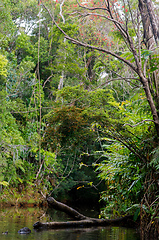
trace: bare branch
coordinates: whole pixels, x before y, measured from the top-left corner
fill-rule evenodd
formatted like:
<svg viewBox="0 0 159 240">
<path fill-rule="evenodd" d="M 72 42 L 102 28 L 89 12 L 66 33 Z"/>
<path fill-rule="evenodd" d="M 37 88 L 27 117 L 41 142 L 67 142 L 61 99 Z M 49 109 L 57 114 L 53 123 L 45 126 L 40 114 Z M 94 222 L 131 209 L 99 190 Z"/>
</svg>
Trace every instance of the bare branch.
<svg viewBox="0 0 159 240">
<path fill-rule="evenodd" d="M 79 6 L 79 7 L 89 10 L 93 11 L 96 10 L 101 10 L 108 11 L 108 9 L 107 8 L 99 7 L 87 7 L 82 5 L 77 1 L 79 0 L 76 0 Z"/>
<path fill-rule="evenodd" d="M 60 16 L 62 17 L 63 23 L 65 23 L 65 19 L 62 13 L 62 7 L 64 3 L 64 0 L 63 0 L 61 4 L 60 5 Z"/>
<path fill-rule="evenodd" d="M 46 80 L 43 85 L 42 87 L 44 88 L 46 84 L 50 79 L 53 75 L 52 73 Z"/>
<path fill-rule="evenodd" d="M 128 79 L 134 79 L 139 81 L 139 79 L 137 78 L 114 78 L 116 79 L 112 79 L 105 82 L 101 84 L 98 88 L 104 86 L 104 85 L 109 83 L 113 81 L 119 80 L 123 80 L 130 83 L 136 87 L 140 87 L 139 86 L 135 84 L 131 81 Z"/>
<path fill-rule="evenodd" d="M 129 0 L 127 1 L 128 3 L 129 11 L 130 13 L 133 26 L 133 28 L 137 36 L 137 34 L 135 26 L 135 21 L 134 20 L 135 16 L 134 15 L 133 17 L 134 13 L 132 15 L 132 8 L 131 8 Z"/>
<path fill-rule="evenodd" d="M 149 121 L 153 122 L 155 121 L 150 119 L 146 119 L 134 125 L 129 124 L 125 124 L 122 126 L 126 126 L 127 125 L 133 128 L 134 127 L 135 127 L 147 121 L 151 122 Z"/>
<path fill-rule="evenodd" d="M 69 40 L 73 43 L 81 46 L 95 50 L 97 50 L 108 54 L 114 57 L 115 57 L 123 62 L 127 65 L 131 67 L 133 70 L 134 71 L 138 74 L 138 70 L 132 63 L 120 56 L 113 52 L 103 48 L 94 46 L 80 41 L 71 37 L 67 35 L 63 29 L 58 25 L 54 19 L 54 18 L 50 11 L 45 5 L 46 4 L 42 3 L 44 8 L 46 9 L 50 16 L 52 20 L 58 29 L 64 34 L 65 38 Z"/>
<path fill-rule="evenodd" d="M 96 13 L 92 13 L 86 12 L 88 13 L 82 13 L 77 11 L 73 13 L 78 13 L 80 15 L 84 17 L 91 16 L 89 15 L 98 16 L 104 18 L 118 25 L 118 29 L 119 27 L 122 32 L 125 38 L 127 38 L 127 36 L 125 32 L 126 32 L 124 28 L 123 28 L 121 23 L 115 19 L 113 18 L 108 17 L 104 15 Z"/>
</svg>

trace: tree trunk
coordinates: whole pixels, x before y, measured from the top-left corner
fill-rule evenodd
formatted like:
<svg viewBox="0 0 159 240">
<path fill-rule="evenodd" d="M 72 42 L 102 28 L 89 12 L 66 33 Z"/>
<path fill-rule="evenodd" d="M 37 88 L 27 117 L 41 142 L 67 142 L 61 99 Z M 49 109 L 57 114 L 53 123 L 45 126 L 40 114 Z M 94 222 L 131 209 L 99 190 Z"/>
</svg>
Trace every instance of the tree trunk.
<svg viewBox="0 0 159 240">
<path fill-rule="evenodd" d="M 57 201 L 53 198 L 52 197 L 48 197 L 47 200 L 49 207 L 51 207 L 57 209 L 66 213 L 70 216 L 75 219 L 75 221 L 57 222 L 47 222 L 45 223 L 37 222 L 33 225 L 34 229 L 49 229 L 68 228 L 75 228 L 73 227 L 79 228 L 84 227 L 103 226 L 113 225 L 128 226 L 137 226 L 137 222 L 136 224 L 133 220 L 133 216 L 131 215 L 115 219 L 106 219 L 90 218 L 83 215 L 79 213 L 79 212 L 63 203 Z"/>
<path fill-rule="evenodd" d="M 141 81 L 143 85 L 143 88 L 145 92 L 147 99 L 148 102 L 151 109 L 151 113 L 152 113 L 155 126 L 158 138 L 159 136 L 159 118 L 158 116 L 156 107 L 153 100 L 149 86 L 148 81 L 146 78 L 143 78 Z"/>
<path fill-rule="evenodd" d="M 155 45 L 155 40 L 154 42 L 153 34 L 151 26 L 150 19 L 148 14 L 146 5 L 144 1 L 143 0 L 139 0 L 139 8 L 142 20 L 143 27 L 144 31 L 143 40 L 145 44 L 148 49 L 152 49 Z"/>
<path fill-rule="evenodd" d="M 142 20 L 144 31 L 144 37 L 146 41 L 146 45 L 148 49 L 152 49 L 155 45 L 155 42 L 158 46 L 159 34 L 159 23 L 158 25 L 159 17 L 157 16 L 156 16 L 154 11 L 152 2 L 151 0 L 147 0 L 143 1 L 144 0 L 138 0 L 139 4 L 139 8 Z"/>
<path fill-rule="evenodd" d="M 142 20 L 143 27 L 144 31 L 143 40 L 148 50 L 150 50 L 154 48 L 157 43 L 158 45 L 159 35 L 159 17 L 155 15 L 153 8 L 153 5 L 151 0 L 138 0 L 139 4 L 139 8 Z M 157 70 L 151 74 L 149 72 L 149 76 L 152 82 L 153 80 L 154 82 L 154 90 L 152 86 L 152 93 L 157 104 L 157 108 L 159 105 L 159 91 L 158 87 L 159 83 L 159 77 L 158 79 L 159 71 Z M 151 55 L 150 58 L 151 60 Z"/>
<path fill-rule="evenodd" d="M 150 21 L 153 34 L 156 44 L 158 45 L 159 33 L 159 27 L 158 20 L 158 16 L 155 16 L 155 11 L 154 13 L 153 5 L 151 0 L 145 0 L 146 5 L 148 14 L 149 16 Z"/>
</svg>

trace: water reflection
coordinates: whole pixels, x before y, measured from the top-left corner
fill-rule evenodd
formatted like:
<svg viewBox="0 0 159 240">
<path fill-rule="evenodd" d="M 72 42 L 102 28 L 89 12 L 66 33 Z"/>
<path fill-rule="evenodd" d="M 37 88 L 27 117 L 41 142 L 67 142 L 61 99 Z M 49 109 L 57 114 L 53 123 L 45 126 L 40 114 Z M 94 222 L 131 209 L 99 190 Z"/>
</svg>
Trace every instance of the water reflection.
<svg viewBox="0 0 159 240">
<path fill-rule="evenodd" d="M 108 227 L 76 229 L 55 230 L 35 231 L 32 226 L 35 222 L 40 221 L 44 222 L 51 221 L 59 221 L 70 220 L 64 213 L 54 210 L 49 209 L 46 213 L 46 209 L 32 208 L 22 209 L 24 208 L 6 208 L 4 209 L 0 209 L 0 240 L 18 240 L 16 239 L 24 240 L 140 240 L 139 236 L 134 228 L 132 229 L 120 227 Z M 22 235 L 18 234 L 18 230 L 24 227 L 27 227 L 31 229 L 31 234 L 27 235 Z M 7 235 L 2 234 L 2 232 L 5 232 L 8 231 Z"/>
<path fill-rule="evenodd" d="M 46 237 L 45 233 L 44 232 L 44 236 L 42 232 L 43 238 L 43 239 L 48 240 L 93 240 L 141 240 L 134 229 L 130 229 L 118 227 L 107 227 L 105 228 L 99 228 L 79 229 L 73 229 L 57 231 L 53 230 L 49 230 Z M 36 238 L 39 240 L 41 240 L 41 238 Z"/>
</svg>

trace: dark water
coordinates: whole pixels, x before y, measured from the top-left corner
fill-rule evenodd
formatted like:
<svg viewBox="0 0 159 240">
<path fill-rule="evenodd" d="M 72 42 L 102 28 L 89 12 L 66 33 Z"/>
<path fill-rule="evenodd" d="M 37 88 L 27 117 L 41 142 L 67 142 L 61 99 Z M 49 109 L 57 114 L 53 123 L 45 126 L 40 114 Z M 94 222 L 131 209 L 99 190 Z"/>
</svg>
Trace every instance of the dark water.
<svg viewBox="0 0 159 240">
<path fill-rule="evenodd" d="M 139 235 L 135 229 L 119 227 L 107 227 L 93 228 L 75 229 L 55 230 L 35 231 L 33 228 L 33 224 L 38 221 L 44 222 L 49 221 L 58 221 L 69 220 L 65 214 L 55 210 L 47 210 L 47 213 L 45 210 L 37 208 L 29 208 L 25 209 L 19 208 L 14 208 L 10 208 L 0 209 L 0 240 L 19 240 L 17 239 L 24 240 L 140 240 Z M 18 234 L 18 230 L 24 227 L 29 227 L 31 230 L 31 234 L 27 235 Z M 7 235 L 1 233 L 8 231 Z"/>
</svg>

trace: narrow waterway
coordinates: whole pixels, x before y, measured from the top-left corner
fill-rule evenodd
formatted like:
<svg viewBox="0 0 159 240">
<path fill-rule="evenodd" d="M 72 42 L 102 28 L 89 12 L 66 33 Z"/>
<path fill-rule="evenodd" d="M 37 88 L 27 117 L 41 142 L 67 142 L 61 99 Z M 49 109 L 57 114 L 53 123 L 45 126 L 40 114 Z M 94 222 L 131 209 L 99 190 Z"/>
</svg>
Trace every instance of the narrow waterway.
<svg viewBox="0 0 159 240">
<path fill-rule="evenodd" d="M 32 208 L 17 208 L 13 207 L 11 208 L 0 209 L 0 240 L 19 240 L 17 239 L 26 240 L 140 240 L 139 234 L 136 230 L 131 228 L 115 227 L 86 228 L 82 229 L 75 229 L 55 230 L 35 231 L 33 228 L 33 224 L 38 221 L 46 222 L 47 221 L 56 221 L 71 220 L 64 213 L 51 209 L 46 211 L 46 209 Z M 24 227 L 27 227 L 31 229 L 31 233 L 27 235 L 19 234 L 17 231 Z M 8 230 L 8 234 L 2 234 L 7 232 Z"/>
</svg>

